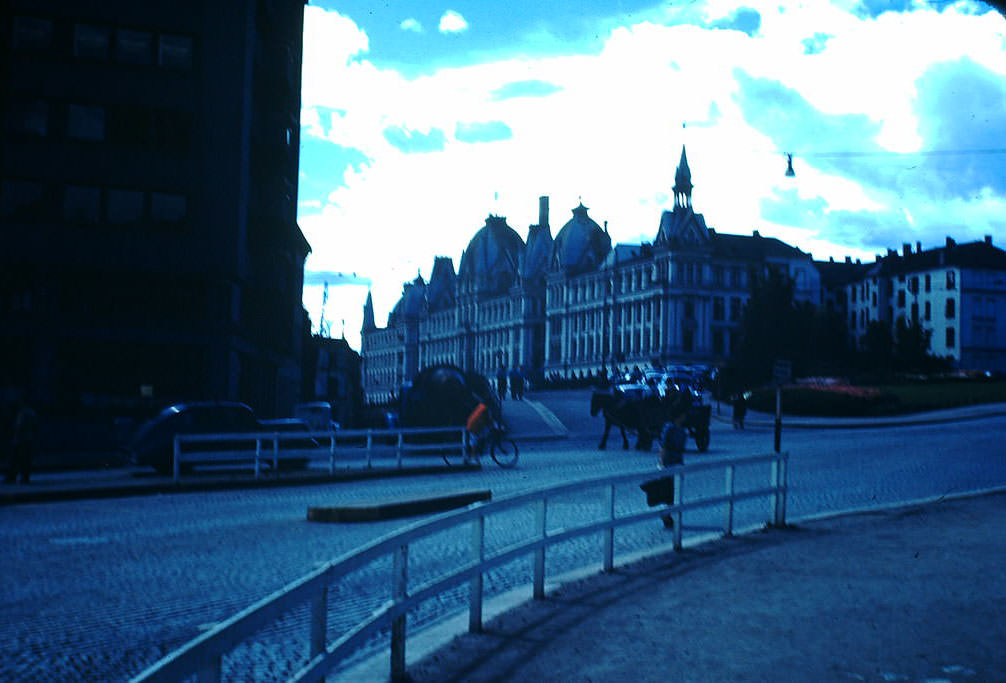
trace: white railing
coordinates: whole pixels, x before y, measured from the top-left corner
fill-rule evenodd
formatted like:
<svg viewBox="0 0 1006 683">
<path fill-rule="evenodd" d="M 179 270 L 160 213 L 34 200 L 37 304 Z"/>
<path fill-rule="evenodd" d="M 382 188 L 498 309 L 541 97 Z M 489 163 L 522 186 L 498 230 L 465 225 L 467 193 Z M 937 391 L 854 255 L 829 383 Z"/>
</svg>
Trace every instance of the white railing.
<svg viewBox="0 0 1006 683">
<path fill-rule="evenodd" d="M 334 473 L 339 456 L 364 456 L 366 468 L 372 468 L 374 457 L 383 456 L 395 458 L 397 467 L 403 467 L 403 457 L 409 454 L 436 453 L 457 453 L 467 463 L 469 455 L 468 432 L 464 427 L 413 428 L 285 432 L 272 431 L 212 434 L 179 434 L 174 437 L 173 450 L 173 478 L 178 481 L 186 464 L 222 464 L 252 461 L 255 478 L 261 478 L 264 464 L 277 471 L 284 460 L 295 458 L 304 462 L 327 461 L 329 473 Z M 186 449 L 187 444 L 227 443 L 229 447 L 225 450 L 202 450 Z M 317 446 L 305 447 L 296 443 L 313 440 L 317 442 Z M 422 442 L 429 438 L 433 442 Z"/>
<path fill-rule="evenodd" d="M 393 679 L 405 674 L 406 614 L 418 604 L 468 581 L 469 631 L 478 632 L 482 629 L 483 575 L 489 570 L 533 553 L 532 583 L 534 599 L 544 599 L 546 547 L 586 535 L 601 533 L 602 570 L 613 570 L 615 529 L 669 513 L 674 517 L 673 546 L 676 551 L 682 548 L 682 524 L 684 512 L 723 505 L 723 534 L 733 534 L 735 502 L 768 497 L 770 505 L 768 524 L 785 526 L 788 454 L 784 453 L 671 467 L 660 473 L 675 477 L 674 504 L 616 515 L 615 486 L 641 483 L 656 476 L 654 470 L 588 480 L 545 489 L 494 502 L 473 505 L 464 510 L 447 513 L 375 541 L 312 572 L 221 623 L 139 674 L 133 681 L 175 681 L 195 675 L 199 681 L 220 681 L 222 657 L 256 632 L 299 606 L 310 605 L 309 662 L 292 677 L 296 681 L 319 681 L 371 637 L 390 628 L 390 671 Z M 351 572 L 387 556 L 392 559 L 391 599 L 367 618 L 333 642 L 327 642 L 328 588 Z M 469 524 L 470 561 L 423 585 L 411 589 L 408 584 L 408 558 L 410 545 L 432 534 Z M 575 527 L 549 531 L 547 522 L 548 500 L 563 495 L 592 489 L 603 489 L 604 519 Z M 534 535 L 531 539 L 503 549 L 490 556 L 486 553 L 485 528 L 487 517 L 529 505 L 535 510 Z M 682 503 L 681 497 L 685 475 L 716 470 L 724 471 L 723 494 Z M 733 477 L 737 468 L 766 463 L 772 465 L 767 487 L 736 492 Z"/>
</svg>

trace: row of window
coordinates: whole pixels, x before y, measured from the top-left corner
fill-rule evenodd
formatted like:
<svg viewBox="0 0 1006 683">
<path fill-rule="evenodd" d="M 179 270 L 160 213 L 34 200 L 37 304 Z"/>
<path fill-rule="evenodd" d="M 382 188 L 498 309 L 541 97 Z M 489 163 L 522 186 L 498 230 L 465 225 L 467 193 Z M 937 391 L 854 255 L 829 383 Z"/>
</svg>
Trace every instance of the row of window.
<svg viewBox="0 0 1006 683">
<path fill-rule="evenodd" d="M 877 280 L 875 277 L 872 284 L 865 280 L 857 285 L 850 286 L 850 299 L 852 303 L 856 303 L 858 298 L 865 302 L 872 297 L 872 305 L 877 305 Z M 919 294 L 920 280 L 919 275 L 908 278 L 903 274 L 898 276 L 898 282 L 906 283 L 906 288 L 909 293 Z M 945 273 L 945 289 L 950 290 L 956 289 L 956 271 L 948 269 Z M 924 292 L 928 293 L 932 291 L 932 274 L 928 273 L 923 276 Z M 898 289 L 899 305 L 904 307 L 905 289 Z"/>
<path fill-rule="evenodd" d="M 187 217 L 187 198 L 182 194 L 119 188 L 107 188 L 77 184 L 57 185 L 32 181 L 11 179 L 0 183 L 0 216 L 13 222 L 61 221 L 68 223 L 125 225 L 144 222 L 178 224 Z"/>
<path fill-rule="evenodd" d="M 549 304 L 554 305 L 562 300 L 565 293 L 567 303 L 589 302 L 612 293 L 612 284 L 606 279 L 596 279 L 584 282 L 575 282 L 565 285 L 558 284 L 549 288 Z M 614 281 L 614 293 L 627 293 L 639 291 L 666 279 L 666 264 L 659 263 L 645 267 L 623 272 Z M 727 268 L 721 265 L 712 265 L 710 268 L 712 285 L 719 287 L 741 288 L 745 286 L 745 278 L 743 269 L 739 267 Z M 690 262 L 674 263 L 674 282 L 680 284 L 702 284 L 706 282 L 703 264 Z M 804 275 L 801 269 L 800 276 Z"/>
<path fill-rule="evenodd" d="M 14 51 L 49 54 L 71 57 L 82 61 L 101 62 L 114 61 L 122 64 L 141 65 L 154 65 L 168 69 L 190 70 L 194 60 L 194 42 L 192 36 L 134 28 L 116 27 L 93 23 L 63 23 L 40 17 L 18 16 L 13 19 L 12 44 Z"/>
<path fill-rule="evenodd" d="M 60 100 L 23 97 L 11 97 L 4 118 L 4 133 L 15 137 L 60 139 L 83 142 L 102 142 L 169 152 L 178 154 L 189 150 L 193 131 L 193 115 L 187 112 L 129 105 L 121 106 L 105 106 Z"/>
</svg>

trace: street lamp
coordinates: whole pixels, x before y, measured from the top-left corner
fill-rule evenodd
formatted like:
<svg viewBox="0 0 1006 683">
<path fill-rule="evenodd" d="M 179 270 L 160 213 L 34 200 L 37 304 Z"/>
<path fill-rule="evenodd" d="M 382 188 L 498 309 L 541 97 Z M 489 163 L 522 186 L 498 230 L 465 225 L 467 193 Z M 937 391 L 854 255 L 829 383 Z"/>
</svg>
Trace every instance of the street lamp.
<svg viewBox="0 0 1006 683">
<path fill-rule="evenodd" d="M 795 177 L 795 172 L 793 168 L 793 155 L 788 153 L 786 154 L 787 160 L 787 168 L 785 172 L 785 177 Z"/>
</svg>

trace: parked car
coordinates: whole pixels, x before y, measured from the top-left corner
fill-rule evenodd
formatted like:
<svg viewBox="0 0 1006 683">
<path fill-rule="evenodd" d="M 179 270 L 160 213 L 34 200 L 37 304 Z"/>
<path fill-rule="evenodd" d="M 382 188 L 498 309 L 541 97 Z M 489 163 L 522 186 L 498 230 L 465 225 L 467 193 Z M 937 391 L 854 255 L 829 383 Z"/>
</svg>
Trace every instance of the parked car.
<svg viewBox="0 0 1006 683">
<path fill-rule="evenodd" d="M 133 463 L 152 467 L 162 474 L 170 474 L 173 470 L 174 436 L 180 434 L 228 434 L 257 433 L 265 430 L 248 405 L 236 402 L 217 401 L 213 402 L 191 402 L 169 406 L 139 429 L 127 447 Z M 212 454 L 224 451 L 249 451 L 249 462 L 254 456 L 254 441 L 241 439 L 239 440 L 187 444 L 184 450 L 187 456 L 181 464 L 182 471 L 190 471 L 194 465 L 221 462 L 221 458 Z M 307 461 L 301 458 L 283 458 L 292 460 L 290 466 Z M 235 462 L 234 457 L 227 457 L 226 462 Z"/>
<path fill-rule="evenodd" d="M 315 402 L 301 403 L 295 406 L 294 411 L 294 417 L 306 423 L 311 431 L 323 431 L 336 430 L 340 427 L 339 423 L 332 420 L 332 405 L 328 402 L 319 401 Z"/>
<path fill-rule="evenodd" d="M 310 451 L 320 448 L 320 444 L 316 439 L 308 437 L 301 439 L 294 439 L 285 437 L 279 442 L 280 450 L 279 469 L 298 469 L 306 467 L 309 461 L 309 454 L 304 455 L 304 451 Z M 303 420 L 295 418 L 282 418 L 276 419 L 258 420 L 260 427 L 259 431 L 264 433 L 275 432 L 279 434 L 306 433 L 313 431 L 308 423 Z"/>
</svg>

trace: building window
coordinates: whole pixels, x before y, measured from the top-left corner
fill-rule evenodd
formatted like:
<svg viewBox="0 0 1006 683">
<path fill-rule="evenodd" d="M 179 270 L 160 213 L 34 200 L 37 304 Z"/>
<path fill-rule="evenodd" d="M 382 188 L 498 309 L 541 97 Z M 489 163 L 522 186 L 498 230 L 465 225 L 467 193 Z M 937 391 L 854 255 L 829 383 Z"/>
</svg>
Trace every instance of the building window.
<svg viewBox="0 0 1006 683">
<path fill-rule="evenodd" d="M 48 50 L 52 45 L 53 21 L 31 17 L 15 17 L 13 21 L 13 48 L 20 50 Z"/>
<path fill-rule="evenodd" d="M 956 285 L 955 271 L 946 271 L 946 289 L 950 290 L 955 289 Z"/>
<path fill-rule="evenodd" d="M 97 223 L 100 215 L 100 190 L 96 187 L 76 186 L 72 185 L 65 188 L 63 210 L 64 218 L 69 222 L 89 224 Z"/>
<path fill-rule="evenodd" d="M 138 221 L 144 216 L 144 194 L 138 191 L 122 190 L 109 190 L 106 211 L 106 216 L 109 223 L 114 224 L 123 224 Z"/>
<path fill-rule="evenodd" d="M 153 44 L 153 34 L 149 32 L 124 29 L 120 29 L 116 31 L 115 46 L 115 53 L 117 61 L 126 63 L 141 64 L 150 64 L 152 60 Z"/>
<path fill-rule="evenodd" d="M 856 285 L 851 288 L 851 302 L 856 303 L 858 299 L 857 289 Z"/>
<path fill-rule="evenodd" d="M 946 300 L 945 315 L 947 319 L 951 319 L 955 318 L 956 308 L 955 303 L 955 299 L 951 298 Z"/>
<path fill-rule="evenodd" d="M 909 291 L 913 294 L 918 294 L 919 290 L 919 280 L 917 276 L 913 276 L 909 281 Z"/>
<path fill-rule="evenodd" d="M 927 322 L 931 320 L 931 302 L 926 301 L 924 307 L 924 318 Z"/>
<path fill-rule="evenodd" d="M 17 135 L 26 135 L 42 137 L 47 136 L 49 113 L 48 104 L 45 100 L 12 98 L 9 103 L 5 118 L 5 130 L 9 133 Z"/>
<path fill-rule="evenodd" d="M 931 275 L 927 273 L 924 277 L 924 292 L 931 292 Z"/>
<path fill-rule="evenodd" d="M 877 293 L 875 289 L 873 292 L 872 290 L 872 305 L 875 306 L 877 305 Z"/>
<path fill-rule="evenodd" d="M 741 316 L 741 299 L 737 297 L 731 297 L 730 304 L 730 320 L 735 321 L 739 320 Z"/>
<path fill-rule="evenodd" d="M 158 65 L 165 67 L 187 69 L 192 68 L 193 54 L 193 42 L 191 37 L 178 35 L 162 34 L 159 38 Z"/>
<path fill-rule="evenodd" d="M 946 328 L 946 333 L 945 338 L 947 347 L 950 348 L 954 347 L 956 342 L 955 335 L 955 328 L 951 327 Z"/>
<path fill-rule="evenodd" d="M 713 321 L 723 321 L 725 317 L 725 305 L 722 297 L 713 297 Z"/>
<path fill-rule="evenodd" d="M 187 202 L 185 196 L 176 194 L 158 193 L 152 193 L 151 198 L 151 216 L 154 221 L 169 223 L 174 223 L 182 221 L 185 217 L 187 212 Z"/>
<path fill-rule="evenodd" d="M 906 302 L 905 291 L 900 289 L 897 294 L 897 304 L 899 308 L 903 308 Z"/>
<path fill-rule="evenodd" d="M 684 317 L 686 320 L 690 320 L 694 319 L 695 315 L 695 310 L 694 303 L 690 301 L 686 301 L 684 304 Z"/>
<path fill-rule="evenodd" d="M 4 180 L 0 187 L 0 216 L 7 218 L 29 215 L 35 211 L 42 199 L 43 189 L 41 183 L 16 180 Z"/>
<path fill-rule="evenodd" d="M 724 355 L 724 334 L 722 329 L 715 329 L 712 333 L 712 342 L 714 355 Z"/>
<path fill-rule="evenodd" d="M 74 56 L 87 59 L 100 60 L 107 60 L 109 56 L 110 40 L 110 29 L 106 27 L 84 24 L 79 24 L 74 27 Z"/>
<path fill-rule="evenodd" d="M 99 107 L 76 105 L 70 105 L 68 109 L 67 128 L 67 134 L 70 138 L 89 141 L 101 141 L 105 139 L 105 112 L 103 108 Z"/>
<path fill-rule="evenodd" d="M 911 316 L 912 322 L 918 322 L 919 314 L 919 307 L 917 302 L 913 302 L 911 305 Z"/>
</svg>

